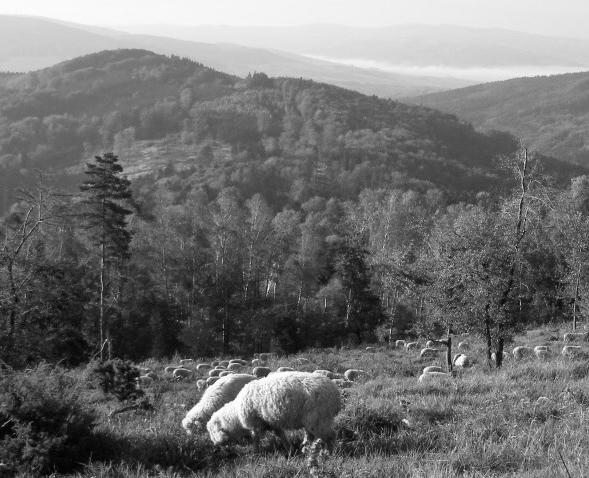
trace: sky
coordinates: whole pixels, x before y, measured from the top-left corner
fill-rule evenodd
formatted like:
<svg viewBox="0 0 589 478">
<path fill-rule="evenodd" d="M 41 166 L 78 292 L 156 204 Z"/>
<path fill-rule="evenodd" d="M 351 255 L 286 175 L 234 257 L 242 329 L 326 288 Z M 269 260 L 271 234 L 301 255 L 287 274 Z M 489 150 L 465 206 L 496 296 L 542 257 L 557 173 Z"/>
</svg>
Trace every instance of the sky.
<svg viewBox="0 0 589 478">
<path fill-rule="evenodd" d="M 87 24 L 109 26 L 146 24 L 219 25 L 296 25 L 314 23 L 329 23 L 360 26 L 382 26 L 409 23 L 440 24 L 453 24 L 477 27 L 496 27 L 555 36 L 589 37 L 589 0 L 361 0 L 248 0 L 48 0 L 0 0 L 0 14 L 18 14 L 43 16 Z"/>
</svg>

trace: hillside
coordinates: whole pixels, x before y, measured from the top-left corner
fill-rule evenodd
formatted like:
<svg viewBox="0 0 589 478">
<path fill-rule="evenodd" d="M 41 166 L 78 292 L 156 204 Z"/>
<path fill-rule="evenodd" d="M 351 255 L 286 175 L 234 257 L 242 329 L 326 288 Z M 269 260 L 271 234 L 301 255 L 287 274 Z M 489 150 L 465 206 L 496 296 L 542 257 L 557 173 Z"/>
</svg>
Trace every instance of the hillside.
<svg viewBox="0 0 589 478">
<path fill-rule="evenodd" d="M 587 125 L 589 121 L 589 73 L 582 73 L 530 78 L 521 78 L 505 81 L 474 86 L 438 94 L 433 94 L 411 99 L 412 102 L 441 110 L 458 116 L 485 130 L 504 130 L 522 138 L 533 147 L 546 154 L 583 165 L 589 165 L 589 137 L 587 133 Z"/>
<path fill-rule="evenodd" d="M 271 79 L 261 73 L 244 79 L 216 71 L 189 60 L 159 55 L 143 50 L 117 50 L 89 55 L 29 74 L 4 76 L 0 86 L 0 167 L 4 168 L 3 211 L 14 198 L 10 192 L 12 185 L 32 181 L 34 169 L 51 170 L 61 176 L 75 175 L 92 155 L 114 148 L 124 158 L 144 158 L 143 147 L 159 149 L 151 172 L 160 174 L 156 168 L 183 164 L 184 176 L 181 188 L 206 187 L 215 191 L 231 184 L 247 192 L 261 192 L 270 196 L 276 207 L 316 195 L 354 198 L 365 187 L 439 188 L 459 197 L 502 185 L 493 158 L 514 151 L 516 142 L 506 134 L 483 135 L 454 117 L 433 110 L 366 96 L 341 88 L 298 79 Z M 545 168 L 565 179 L 580 171 L 549 160 Z M 133 165 L 146 174 L 145 166 Z"/>
<path fill-rule="evenodd" d="M 115 30 L 65 22 L 54 19 L 0 15 L 0 71 L 29 71 L 47 67 L 80 56 L 104 50 L 120 48 L 145 49 L 161 54 L 183 56 L 205 64 L 215 69 L 241 76 L 257 71 L 262 71 L 271 76 L 284 76 L 301 77 L 334 84 L 369 94 L 374 94 L 385 97 L 396 97 L 422 94 L 465 86 L 475 82 L 450 78 L 435 78 L 424 75 L 398 74 L 343 65 L 276 50 L 274 43 L 270 42 L 260 47 L 253 48 L 227 42 L 213 43 L 197 42 L 146 34 L 134 35 Z"/>
</svg>

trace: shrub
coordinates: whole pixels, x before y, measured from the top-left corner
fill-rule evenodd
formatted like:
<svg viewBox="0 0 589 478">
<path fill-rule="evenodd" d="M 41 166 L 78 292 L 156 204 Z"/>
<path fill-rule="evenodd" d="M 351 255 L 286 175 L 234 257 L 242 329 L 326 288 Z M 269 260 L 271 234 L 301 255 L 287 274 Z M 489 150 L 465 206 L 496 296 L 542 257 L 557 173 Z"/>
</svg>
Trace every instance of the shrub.
<svg viewBox="0 0 589 478">
<path fill-rule="evenodd" d="M 83 406 L 80 396 L 80 389 L 77 382 L 60 369 L 52 369 L 46 365 L 41 365 L 30 373 L 16 372 L 5 374 L 0 377 L 0 461 L 10 466 L 13 472 L 40 474 L 68 471 L 90 456 L 91 444 L 95 422 L 95 416 Z"/>
<path fill-rule="evenodd" d="M 96 381 L 104 393 L 112 395 L 122 402 L 137 400 L 143 396 L 144 392 L 137 387 L 137 380 L 140 375 L 139 370 L 128 361 L 118 359 L 114 359 L 96 365 L 93 370 L 91 375 L 92 379 Z"/>
</svg>

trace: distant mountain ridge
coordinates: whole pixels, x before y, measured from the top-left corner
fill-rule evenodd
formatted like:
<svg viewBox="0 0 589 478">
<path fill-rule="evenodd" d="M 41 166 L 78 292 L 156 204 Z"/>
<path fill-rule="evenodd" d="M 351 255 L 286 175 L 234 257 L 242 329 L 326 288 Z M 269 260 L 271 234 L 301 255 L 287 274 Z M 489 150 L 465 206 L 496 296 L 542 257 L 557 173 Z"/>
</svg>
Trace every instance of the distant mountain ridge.
<svg viewBox="0 0 589 478">
<path fill-rule="evenodd" d="M 589 136 L 587 128 L 589 121 L 589 72 L 530 78 L 522 78 L 473 86 L 441 93 L 408 99 L 413 103 L 435 108 L 455 115 L 472 123 L 477 127 L 487 131 L 495 129 L 509 131 L 543 153 L 569 161 L 589 166 Z"/>
<path fill-rule="evenodd" d="M 218 44 L 188 41 L 145 34 L 135 35 L 105 28 L 74 24 L 53 19 L 0 15 L 0 71 L 30 71 L 51 66 L 62 61 L 104 50 L 121 48 L 146 49 L 160 54 L 184 56 L 203 63 L 217 69 L 241 76 L 258 71 L 264 72 L 271 76 L 289 76 L 302 77 L 335 84 L 369 94 L 392 98 L 426 93 L 464 86 L 474 83 L 458 79 L 398 74 L 359 68 L 304 57 L 296 54 L 277 51 L 272 43 L 256 48 L 224 42 Z"/>
</svg>

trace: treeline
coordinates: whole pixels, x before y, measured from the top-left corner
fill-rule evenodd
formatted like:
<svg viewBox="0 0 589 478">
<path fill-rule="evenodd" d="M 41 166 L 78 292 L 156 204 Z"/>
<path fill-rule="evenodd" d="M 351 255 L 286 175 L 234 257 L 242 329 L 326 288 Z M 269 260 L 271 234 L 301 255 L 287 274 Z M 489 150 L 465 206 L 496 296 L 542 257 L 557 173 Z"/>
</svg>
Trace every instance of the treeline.
<svg viewBox="0 0 589 478">
<path fill-rule="evenodd" d="M 2 360 L 19 366 L 43 359 L 74 364 L 100 353 L 135 359 L 179 353 L 195 356 L 266 351 L 294 352 L 299 349 L 379 340 L 384 341 L 419 333 L 437 337 L 448 330 L 477 332 L 489 340 L 489 353 L 503 347 L 513 332 L 528 324 L 581 318 L 587 313 L 589 260 L 589 176 L 575 178 L 567 189 L 553 189 L 544 184 L 535 157 L 522 150 L 505 165 L 515 173 L 513 194 L 505 198 L 481 192 L 473 203 L 450 203 L 440 190 L 365 189 L 354 202 L 314 196 L 297 207 L 274 208 L 259 192 L 246 198 L 235 188 L 225 188 L 211 198 L 204 191 L 194 192 L 179 205 L 174 195 L 158 189 L 148 203 L 136 187 L 134 198 L 114 155 L 100 156 L 88 169 L 84 189 L 74 196 L 59 195 L 42 182 L 25 196 L 2 223 L 0 258 L 0 335 Z"/>
</svg>

